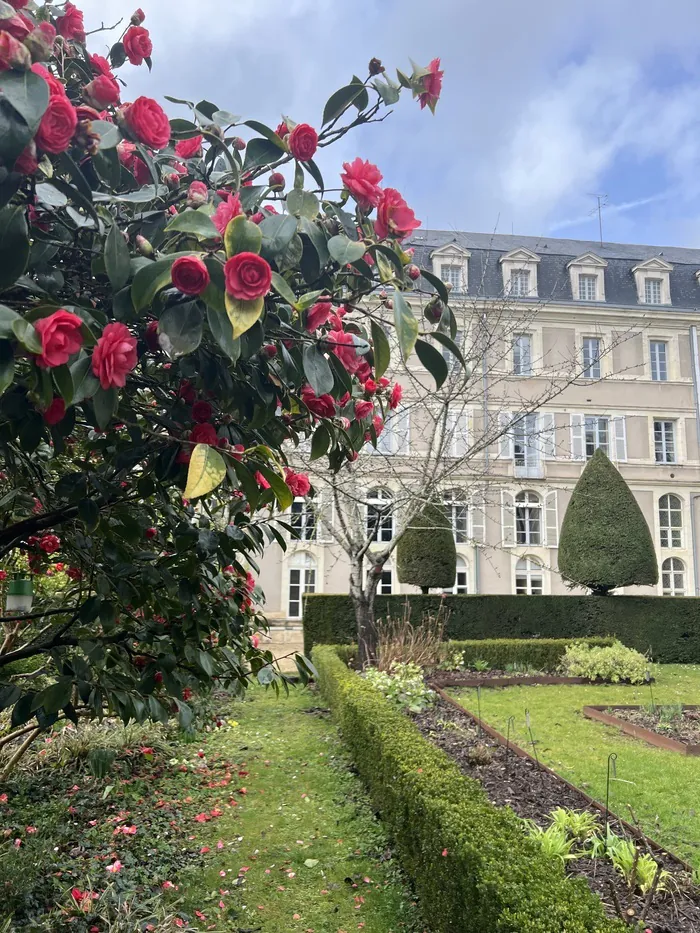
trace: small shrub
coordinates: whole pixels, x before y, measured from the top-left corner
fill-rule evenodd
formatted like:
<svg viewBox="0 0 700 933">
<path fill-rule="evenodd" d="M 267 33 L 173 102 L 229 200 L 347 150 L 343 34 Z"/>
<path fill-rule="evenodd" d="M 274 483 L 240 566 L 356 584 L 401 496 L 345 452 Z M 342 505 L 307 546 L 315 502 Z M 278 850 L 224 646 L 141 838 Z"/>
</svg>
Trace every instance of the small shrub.
<svg viewBox="0 0 700 933">
<path fill-rule="evenodd" d="M 665 890 L 667 880 L 670 876 L 668 871 L 664 870 L 649 853 L 641 853 L 632 841 L 624 839 L 619 839 L 610 850 L 610 857 L 614 867 L 622 876 L 630 889 L 638 889 L 642 894 L 646 894 L 651 890 L 658 872 L 659 877 L 656 886 L 656 891 L 661 892 Z"/>
<path fill-rule="evenodd" d="M 422 614 L 420 624 L 412 625 L 410 619 L 410 604 L 406 601 L 403 617 L 396 619 L 387 614 L 386 619 L 377 621 L 375 628 L 377 637 L 376 666 L 380 671 L 389 671 L 395 662 L 411 663 L 429 669 L 437 667 L 444 655 L 444 630 L 445 620 L 442 612 Z"/>
<path fill-rule="evenodd" d="M 483 672 L 490 671 L 491 667 L 488 661 L 484 659 L 477 659 L 470 665 L 474 670 L 478 672 Z"/>
<path fill-rule="evenodd" d="M 552 823 L 578 842 L 582 842 L 596 835 L 599 825 L 596 816 L 587 810 L 574 810 L 566 808 L 558 807 L 551 812 L 550 816 Z"/>
<path fill-rule="evenodd" d="M 400 708 L 406 708 L 411 712 L 417 713 L 423 711 L 434 703 L 435 695 L 425 684 L 422 672 L 419 666 L 413 663 L 406 663 L 393 661 L 388 672 L 373 668 L 367 669 L 364 673 L 365 678 L 386 697 L 391 703 Z"/>
<path fill-rule="evenodd" d="M 625 647 L 621 642 L 617 642 L 607 647 L 588 646 L 583 643 L 575 643 L 567 647 L 566 651 L 561 663 L 561 671 L 568 676 L 583 677 L 592 680 L 602 680 L 614 683 L 624 681 L 636 684 L 644 682 L 649 663 L 647 658 L 638 651 Z"/>
<path fill-rule="evenodd" d="M 438 670 L 451 671 L 459 671 L 464 670 L 464 652 L 461 650 L 456 650 L 451 647 L 449 643 L 443 643 L 443 657 L 438 666 Z"/>
<path fill-rule="evenodd" d="M 565 830 L 554 824 L 550 825 L 547 829 L 543 829 L 531 821 L 526 821 L 528 825 L 528 835 L 537 841 L 545 855 L 549 858 L 557 859 L 563 864 L 580 856 L 572 851 L 576 840 L 568 835 Z"/>
<path fill-rule="evenodd" d="M 491 748 L 484 744 L 479 744 L 470 747 L 468 751 L 468 761 L 471 766 L 478 766 L 487 765 L 491 763 L 493 756 L 493 752 Z"/>
</svg>

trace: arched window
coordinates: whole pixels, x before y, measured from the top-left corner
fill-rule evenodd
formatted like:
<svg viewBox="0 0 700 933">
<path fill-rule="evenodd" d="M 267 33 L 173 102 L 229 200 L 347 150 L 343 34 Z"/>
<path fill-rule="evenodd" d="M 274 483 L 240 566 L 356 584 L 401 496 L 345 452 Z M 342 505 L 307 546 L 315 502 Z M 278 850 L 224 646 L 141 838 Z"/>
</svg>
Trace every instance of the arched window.
<svg viewBox="0 0 700 933">
<path fill-rule="evenodd" d="M 517 561 L 516 568 L 516 595 L 542 595 L 543 591 L 543 572 L 542 565 L 535 558 L 525 557 Z"/>
<path fill-rule="evenodd" d="M 301 618 L 303 607 L 303 594 L 308 593 L 314 593 L 316 589 L 316 563 L 313 557 L 305 552 L 299 552 L 292 556 L 289 567 L 289 588 L 288 611 L 289 618 Z"/>
<path fill-rule="evenodd" d="M 665 494 L 659 498 L 659 516 L 660 544 L 662 548 L 679 548 L 683 547 L 682 538 L 682 528 L 683 522 L 681 498 L 672 494 Z"/>
<path fill-rule="evenodd" d="M 304 541 L 313 541 L 317 539 L 316 515 L 311 503 L 306 497 L 296 497 L 292 503 L 290 524 L 295 533 L 295 538 Z"/>
<path fill-rule="evenodd" d="M 393 497 L 391 493 L 381 488 L 374 488 L 369 491 L 366 500 L 367 534 L 371 541 L 382 543 L 391 541 L 393 534 Z"/>
<path fill-rule="evenodd" d="M 684 596 L 686 593 L 686 586 L 685 582 L 686 574 L 684 562 L 678 558 L 672 557 L 663 561 L 662 568 L 662 587 L 664 596 Z"/>
<path fill-rule="evenodd" d="M 461 556 L 457 556 L 456 567 L 456 577 L 453 587 L 444 589 L 443 594 L 465 595 L 468 593 L 468 566 L 466 561 Z"/>
<path fill-rule="evenodd" d="M 542 507 L 540 497 L 531 491 L 517 493 L 515 500 L 515 510 L 516 544 L 537 545 L 542 544 Z"/>
<path fill-rule="evenodd" d="M 460 489 L 450 489 L 445 492 L 443 500 L 444 508 L 447 516 L 451 524 L 456 543 L 466 543 L 468 540 L 468 504 L 464 495 Z"/>
</svg>

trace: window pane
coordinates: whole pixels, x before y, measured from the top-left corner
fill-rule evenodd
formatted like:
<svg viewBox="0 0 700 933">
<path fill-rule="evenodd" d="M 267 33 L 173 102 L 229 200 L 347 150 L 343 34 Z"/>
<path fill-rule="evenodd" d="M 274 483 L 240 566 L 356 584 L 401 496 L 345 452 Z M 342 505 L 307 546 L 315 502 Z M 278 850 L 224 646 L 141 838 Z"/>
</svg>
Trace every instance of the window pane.
<svg viewBox="0 0 700 933">
<path fill-rule="evenodd" d="M 515 375 L 531 375 L 532 371 L 531 354 L 531 336 L 528 334 L 520 334 L 515 336 L 513 344 L 513 371 Z"/>
<path fill-rule="evenodd" d="M 579 300 L 593 301 L 597 300 L 597 276 L 593 275 L 579 275 Z"/>
<path fill-rule="evenodd" d="M 440 276 L 443 282 L 448 283 L 452 286 L 455 291 L 462 290 L 462 266 L 459 264 L 442 264 Z"/>
<path fill-rule="evenodd" d="M 651 368 L 651 376 L 653 381 L 667 381 L 668 377 L 667 362 L 667 343 L 660 341 L 652 341 L 650 344 Z"/>
<path fill-rule="evenodd" d="M 656 462 L 665 463 L 672 463 L 676 462 L 675 451 L 675 422 L 671 421 L 654 421 L 654 434 L 655 456 Z"/>
<path fill-rule="evenodd" d="M 527 297 L 530 293 L 530 287 L 529 282 L 531 273 L 527 270 L 514 270 L 511 274 L 510 291 L 513 296 L 520 297 Z"/>
<path fill-rule="evenodd" d="M 597 338 L 584 338 L 583 343 L 583 366 L 584 370 L 583 374 L 584 378 L 601 378 L 601 373 L 600 357 L 601 355 L 601 341 Z"/>
<path fill-rule="evenodd" d="M 589 460 L 593 455 L 596 449 L 601 448 L 607 455 L 609 452 L 609 420 L 607 417 L 595 416 L 586 416 L 584 422 L 584 431 L 586 452 L 586 456 Z"/>
<path fill-rule="evenodd" d="M 662 280 L 654 278 L 645 278 L 645 303 L 650 304 L 661 304 L 661 286 Z"/>
</svg>

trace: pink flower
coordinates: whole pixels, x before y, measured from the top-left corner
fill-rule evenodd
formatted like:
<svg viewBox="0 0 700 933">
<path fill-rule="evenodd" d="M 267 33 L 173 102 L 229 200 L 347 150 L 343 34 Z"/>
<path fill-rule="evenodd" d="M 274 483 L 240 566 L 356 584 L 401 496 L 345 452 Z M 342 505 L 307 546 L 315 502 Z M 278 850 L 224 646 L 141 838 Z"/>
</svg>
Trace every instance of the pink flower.
<svg viewBox="0 0 700 933">
<path fill-rule="evenodd" d="M 93 54 L 88 57 L 94 74 L 95 73 L 112 77 L 113 75 L 109 61 L 104 57 L 97 54 Z"/>
<path fill-rule="evenodd" d="M 373 424 L 375 432 L 378 437 L 384 429 L 384 421 L 379 415 L 375 415 L 373 419 Z"/>
<path fill-rule="evenodd" d="M 69 1 L 65 4 L 64 15 L 57 20 L 57 32 L 64 38 L 68 40 L 75 40 L 84 43 L 86 39 L 83 16 L 83 13 Z"/>
<path fill-rule="evenodd" d="M 389 407 L 391 410 L 395 410 L 401 401 L 403 394 L 403 389 L 401 385 L 397 383 L 393 386 L 389 400 Z"/>
<path fill-rule="evenodd" d="M 131 169 L 135 160 L 136 144 L 126 140 L 121 140 L 116 148 L 119 160 L 127 169 Z"/>
<path fill-rule="evenodd" d="M 96 106 L 101 107 L 117 104 L 120 99 L 120 87 L 114 76 L 98 75 L 89 84 L 85 85 L 84 90 L 87 99 Z"/>
<path fill-rule="evenodd" d="M 258 485 L 261 489 L 266 490 L 270 488 L 270 484 L 262 474 L 260 471 L 255 471 L 254 477 Z"/>
<path fill-rule="evenodd" d="M 198 256 L 181 256 L 173 263 L 171 272 L 172 284 L 182 293 L 188 295 L 200 295 L 208 286 L 210 282 L 209 272 L 203 260 Z"/>
<path fill-rule="evenodd" d="M 313 158 L 318 146 L 318 135 L 314 128 L 307 124 L 298 124 L 289 135 L 288 142 L 289 148 L 291 153 L 294 158 L 300 161 L 307 161 Z"/>
<path fill-rule="evenodd" d="M 440 70 L 440 58 L 435 58 L 429 64 L 428 69 L 430 73 L 422 78 L 422 84 L 423 90 L 418 96 L 421 109 L 427 107 L 434 113 L 442 88 L 442 81 L 444 72 Z"/>
<path fill-rule="evenodd" d="M 308 410 L 319 417 L 333 417 L 336 412 L 336 407 L 334 399 L 327 393 L 317 397 L 311 386 L 308 385 L 303 387 L 300 395 L 301 400 Z"/>
<path fill-rule="evenodd" d="M 71 356 L 79 350 L 83 343 L 83 338 L 81 333 L 82 321 L 77 315 L 64 309 L 60 309 L 54 313 L 36 321 L 34 326 L 41 340 L 42 346 L 42 353 L 36 357 L 37 365 L 42 368 L 51 368 L 65 364 Z"/>
<path fill-rule="evenodd" d="M 187 159 L 202 155 L 202 147 L 203 137 L 199 135 L 190 138 L 178 141 L 175 146 L 175 154 L 181 158 Z"/>
<path fill-rule="evenodd" d="M 175 890 L 176 886 L 171 881 L 167 880 L 162 885 L 162 889 L 165 890 Z"/>
<path fill-rule="evenodd" d="M 287 467 L 285 470 L 285 482 L 294 496 L 305 497 L 309 493 L 311 486 L 310 480 L 306 474 L 298 473 Z"/>
<path fill-rule="evenodd" d="M 363 389 L 369 394 L 374 394 L 378 390 L 378 386 L 376 382 L 372 379 L 368 379 L 364 384 Z"/>
<path fill-rule="evenodd" d="M 376 165 L 357 157 L 350 163 L 343 163 L 344 171 L 341 175 L 341 181 L 355 199 L 361 209 L 366 210 L 371 207 L 376 207 L 381 196 L 381 191 L 379 184 L 383 177 Z"/>
<path fill-rule="evenodd" d="M 208 423 L 196 424 L 190 435 L 190 439 L 192 443 L 199 443 L 217 447 L 219 440 L 216 429 L 212 424 Z"/>
<path fill-rule="evenodd" d="M 122 111 L 124 122 L 130 132 L 136 139 L 152 149 L 164 149 L 170 141 L 170 124 L 167 115 L 160 105 L 154 100 L 144 96 L 140 96 L 131 104 Z"/>
<path fill-rule="evenodd" d="M 229 195 L 217 208 L 211 219 L 222 237 L 230 221 L 237 216 L 241 215 L 243 211 L 238 193 L 234 195 Z"/>
<path fill-rule="evenodd" d="M 141 65 L 146 58 L 150 58 L 153 48 L 148 30 L 140 26 L 131 26 L 127 31 L 123 38 L 124 51 L 131 64 L 136 65 Z"/>
<path fill-rule="evenodd" d="M 120 872 L 123 866 L 120 860 L 116 859 L 113 863 L 105 868 L 106 871 L 113 874 L 116 874 Z"/>
<path fill-rule="evenodd" d="M 125 386 L 127 374 L 133 370 L 137 363 L 137 341 L 131 334 L 126 326 L 120 322 L 112 322 L 107 324 L 93 351 L 92 360 L 92 372 L 99 378 L 102 389 Z"/>
<path fill-rule="evenodd" d="M 66 409 L 65 401 L 60 396 L 56 396 L 52 401 L 48 407 L 43 411 L 42 415 L 45 423 L 50 426 L 56 425 L 62 420 L 65 415 Z"/>
<path fill-rule="evenodd" d="M 332 345 L 331 350 L 338 358 L 349 373 L 353 373 L 357 372 L 360 365 L 360 361 L 357 355 L 354 341 L 352 335 L 340 330 L 334 330 L 326 336 L 326 340 Z"/>
<path fill-rule="evenodd" d="M 358 420 L 362 420 L 374 412 L 374 406 L 371 401 L 361 400 L 356 402 L 354 407 L 355 415 Z"/>
<path fill-rule="evenodd" d="M 312 332 L 327 322 L 331 315 L 333 306 L 330 301 L 323 300 L 314 304 L 306 313 L 305 327 L 307 331 Z"/>
<path fill-rule="evenodd" d="M 254 649 L 256 649 L 259 647 L 260 641 L 259 635 L 253 634 L 251 637 L 251 643 Z M 217 848 L 223 848 L 223 843 L 217 843 Z"/>
<path fill-rule="evenodd" d="M 226 291 L 236 299 L 249 301 L 262 297 L 270 290 L 272 271 L 267 261 L 257 254 L 250 252 L 241 252 L 228 259 L 224 266 L 225 282 Z"/>
<path fill-rule="evenodd" d="M 78 124 L 76 110 L 66 96 L 55 94 L 50 96 L 48 106 L 41 119 L 38 130 L 35 136 L 35 143 L 38 148 L 50 154 L 59 154 L 67 150 Z"/>
<path fill-rule="evenodd" d="M 420 222 L 415 217 L 414 213 L 408 206 L 403 198 L 397 190 L 392 188 L 387 188 L 383 192 L 378 204 L 377 217 L 374 223 L 375 232 L 380 239 L 385 239 L 391 235 L 399 239 L 403 239 L 420 226 Z"/>
</svg>

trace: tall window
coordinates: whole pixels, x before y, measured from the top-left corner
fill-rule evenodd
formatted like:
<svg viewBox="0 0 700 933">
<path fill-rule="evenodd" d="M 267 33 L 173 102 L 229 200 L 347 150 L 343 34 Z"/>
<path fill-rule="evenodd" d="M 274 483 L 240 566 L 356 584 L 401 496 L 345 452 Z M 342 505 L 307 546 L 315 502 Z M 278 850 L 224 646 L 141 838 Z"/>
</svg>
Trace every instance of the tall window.
<svg viewBox="0 0 700 933">
<path fill-rule="evenodd" d="M 386 455 L 409 454 L 409 432 L 410 418 L 408 409 L 400 405 L 395 411 L 388 413 L 384 427 L 377 439 L 377 451 Z"/>
<path fill-rule="evenodd" d="M 662 280 L 657 278 L 645 278 L 644 283 L 645 303 L 657 305 L 661 303 L 661 298 Z"/>
<path fill-rule="evenodd" d="M 579 289 L 579 299 L 583 301 L 597 301 L 597 275 L 581 274 L 578 279 Z"/>
<path fill-rule="evenodd" d="M 393 536 L 393 499 L 392 494 L 381 488 L 376 488 L 369 491 L 366 502 L 367 526 L 367 534 L 371 541 L 380 543 L 390 541 Z"/>
<path fill-rule="evenodd" d="M 586 458 L 590 459 L 598 448 L 602 449 L 608 456 L 610 452 L 610 418 L 602 416 L 586 415 L 584 422 L 584 428 L 585 448 Z"/>
<path fill-rule="evenodd" d="M 516 476 L 531 477 L 539 477 L 541 470 L 541 461 L 538 431 L 538 418 L 536 413 L 528 413 L 515 421 L 512 430 L 514 463 Z"/>
<path fill-rule="evenodd" d="M 683 522 L 681 498 L 672 494 L 665 494 L 659 498 L 659 516 L 660 544 L 662 548 L 682 548 L 682 530 Z"/>
<path fill-rule="evenodd" d="M 460 491 L 455 489 L 446 492 L 444 498 L 444 506 L 446 514 L 451 524 L 456 543 L 468 543 L 468 506 Z"/>
<path fill-rule="evenodd" d="M 650 341 L 651 375 L 652 380 L 657 381 L 667 381 L 668 377 L 667 354 L 667 343 L 664 341 Z"/>
<path fill-rule="evenodd" d="M 530 272 L 527 270 L 514 270 L 511 272 L 510 285 L 510 294 L 515 297 L 528 297 L 530 294 Z"/>
<path fill-rule="evenodd" d="M 543 573 L 541 564 L 533 558 L 527 557 L 519 560 L 516 565 L 516 574 L 515 578 L 516 588 L 516 595 L 542 595 L 543 591 Z"/>
<path fill-rule="evenodd" d="M 584 370 L 583 374 L 584 378 L 599 379 L 601 376 L 601 366 L 600 361 L 602 349 L 601 344 L 601 340 L 598 338 L 585 337 L 583 341 L 583 364 Z"/>
<path fill-rule="evenodd" d="M 518 334 L 514 336 L 513 345 L 513 372 L 515 375 L 528 376 L 532 374 L 532 338 L 530 334 Z"/>
<path fill-rule="evenodd" d="M 393 575 L 392 568 L 385 566 L 381 573 L 377 589 L 377 593 L 380 595 L 392 595 Z"/>
<path fill-rule="evenodd" d="M 450 588 L 445 588 L 442 592 L 446 594 L 463 595 L 467 595 L 468 591 L 468 569 L 466 561 L 462 557 L 458 556 L 456 566 L 456 576 L 454 585 Z"/>
<path fill-rule="evenodd" d="M 654 420 L 654 437 L 655 459 L 656 463 L 676 463 L 675 429 L 675 422 L 671 420 Z"/>
<path fill-rule="evenodd" d="M 663 561 L 662 568 L 662 585 L 663 595 L 668 596 L 683 596 L 686 594 L 685 573 L 685 565 L 679 558 L 671 557 Z"/>
<path fill-rule="evenodd" d="M 463 291 L 463 270 L 461 265 L 457 264 L 441 264 L 441 268 L 440 277 L 442 281 L 452 286 L 453 291 Z"/>
<path fill-rule="evenodd" d="M 300 540 L 307 541 L 311 541 L 316 540 L 317 535 L 316 520 L 316 515 L 309 501 L 306 498 L 298 497 L 295 498 L 291 508 L 291 519 L 290 524 L 295 533 L 295 537 Z"/>
<path fill-rule="evenodd" d="M 299 553 L 293 556 L 289 572 L 289 591 L 288 612 L 289 618 L 301 618 L 303 606 L 302 596 L 306 593 L 314 593 L 316 586 L 316 564 L 311 555 L 304 553 Z"/>
<path fill-rule="evenodd" d="M 469 449 L 469 418 L 467 410 L 457 410 L 449 409 L 445 426 L 445 455 L 448 456 L 458 458 L 464 457 Z"/>
<path fill-rule="evenodd" d="M 515 539 L 517 544 L 538 545 L 542 544 L 542 507 L 540 498 L 533 492 L 526 491 L 517 494 L 515 498 Z"/>
</svg>

